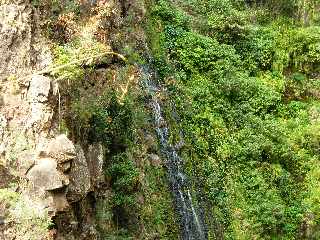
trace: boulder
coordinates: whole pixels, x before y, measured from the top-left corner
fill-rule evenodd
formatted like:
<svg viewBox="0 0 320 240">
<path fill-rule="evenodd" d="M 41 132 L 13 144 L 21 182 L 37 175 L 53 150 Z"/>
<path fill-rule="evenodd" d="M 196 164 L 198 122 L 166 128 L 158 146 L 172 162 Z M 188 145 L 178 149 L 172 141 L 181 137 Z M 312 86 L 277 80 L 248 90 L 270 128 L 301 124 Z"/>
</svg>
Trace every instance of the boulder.
<svg viewBox="0 0 320 240">
<path fill-rule="evenodd" d="M 50 157 L 55 159 L 60 163 L 66 162 L 76 158 L 77 154 L 76 153 L 75 147 L 72 142 L 68 139 L 66 135 L 63 134 L 58 136 L 49 143 L 47 149 L 47 155 Z"/>
<path fill-rule="evenodd" d="M 57 169 L 57 163 L 55 159 L 49 158 L 43 158 L 38 160 L 34 166 L 28 171 L 27 175 L 27 179 L 29 179 L 32 183 L 35 189 L 52 190 L 63 188 L 64 186 L 68 185 L 69 181 L 66 176 L 65 176 L 60 172 Z"/>
</svg>

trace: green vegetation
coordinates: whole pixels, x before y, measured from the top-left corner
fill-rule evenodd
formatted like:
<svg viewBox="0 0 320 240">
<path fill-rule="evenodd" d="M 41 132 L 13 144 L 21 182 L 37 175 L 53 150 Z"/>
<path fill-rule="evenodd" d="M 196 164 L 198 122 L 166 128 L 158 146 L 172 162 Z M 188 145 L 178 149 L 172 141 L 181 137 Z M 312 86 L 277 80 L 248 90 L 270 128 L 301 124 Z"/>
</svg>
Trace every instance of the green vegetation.
<svg viewBox="0 0 320 240">
<path fill-rule="evenodd" d="M 109 186 L 111 196 L 96 199 L 97 203 L 96 216 L 99 229 L 102 236 L 106 239 L 134 239 L 139 236 L 145 239 L 154 236 L 161 236 L 168 239 L 177 234 L 174 224 L 175 218 L 173 213 L 164 170 L 139 164 L 146 159 L 148 153 L 143 142 L 142 129 L 148 130 L 147 120 L 148 116 L 144 108 L 141 90 L 128 80 L 136 68 L 132 66 L 116 66 L 116 71 L 112 69 L 104 69 L 103 73 L 98 75 L 93 64 L 89 69 L 78 65 L 81 71 L 76 71 L 72 68 L 63 70 L 68 77 L 60 83 L 64 86 L 62 93 L 62 99 L 66 99 L 70 104 L 64 112 L 63 118 L 72 137 L 83 144 L 102 143 L 107 151 L 105 158 L 107 159 L 105 166 L 106 182 Z M 161 175 L 153 181 L 155 171 Z M 122 91 L 125 87 L 129 88 L 127 92 Z M 81 75 L 73 75 L 72 73 L 79 73 L 82 71 Z M 163 209 L 170 209 L 168 212 Z"/>
<path fill-rule="evenodd" d="M 163 166 L 149 163 L 148 154 L 159 154 L 157 147 L 149 147 L 145 135 L 154 135 L 143 91 L 138 84 L 140 71 L 139 65 L 147 64 L 148 45 L 161 82 L 168 91 L 162 98 L 167 122 L 170 126 L 171 142 L 179 141 L 181 129 L 184 134 L 185 146 L 179 151 L 185 161 L 185 170 L 190 178 L 190 182 L 201 197 L 211 239 L 320 239 L 320 208 L 320 163 L 319 159 L 320 123 L 320 17 L 318 0 L 175 0 L 145 1 L 146 9 L 141 1 L 133 1 L 126 11 L 121 13 L 115 4 L 86 12 L 78 1 L 50 1 L 49 5 L 40 1 L 32 1 L 33 5 L 50 17 L 43 25 L 48 29 L 46 35 L 53 40 L 54 64 L 48 73 L 58 79 L 61 98 L 61 110 L 64 129 L 68 129 L 69 137 L 85 146 L 98 142 L 103 144 L 106 150 L 105 177 L 105 187 L 96 191 L 106 191 L 108 196 L 96 194 L 96 222 L 103 239 L 178 239 L 177 218 L 175 214 Z M 125 55 L 128 61 L 124 62 L 120 55 L 108 54 L 113 49 Z M 176 121 L 172 115 L 172 107 L 176 109 L 180 122 Z M 122 8 L 126 8 L 126 1 L 122 1 Z"/>
<path fill-rule="evenodd" d="M 169 90 L 181 120 L 179 128 L 183 130 L 187 142 L 182 152 L 186 161 L 185 167 L 194 184 L 194 188 L 203 192 L 209 207 L 205 206 L 212 239 L 216 238 L 231 239 L 317 239 L 319 235 L 318 195 L 319 179 L 317 174 L 319 170 L 319 119 L 319 92 L 320 42 L 317 10 L 320 2 L 314 1 L 247 1 L 218 0 L 200 1 L 196 0 L 180 1 L 171 1 L 159 0 L 152 7 L 147 26 L 150 42 L 160 75 Z M 212 215 L 218 222 L 212 223 Z"/>
<path fill-rule="evenodd" d="M 57 80 L 58 91 L 60 100 L 59 105 L 60 114 L 59 118 L 61 131 L 67 132 L 70 138 L 82 145 L 84 149 L 90 144 L 101 143 L 105 150 L 105 182 L 96 190 L 95 203 L 95 217 L 97 229 L 103 239 L 178 239 L 178 233 L 176 219 L 165 172 L 162 166 L 152 166 L 148 158 L 150 153 L 158 153 L 156 148 L 149 149 L 148 142 L 145 138 L 146 134 L 153 135 L 153 129 L 150 129 L 150 117 L 144 101 L 144 93 L 139 85 L 139 70 L 137 63 L 143 64 L 145 60 L 141 57 L 146 49 L 137 49 L 136 32 L 144 33 L 140 25 L 132 26 L 138 12 L 131 11 L 120 20 L 118 15 L 111 15 L 120 13 L 119 6 L 107 3 L 94 7 L 70 4 L 76 1 L 66 1 L 61 6 L 57 6 L 54 0 L 51 5 L 44 4 L 40 1 L 34 1 L 34 5 L 39 9 L 46 9 L 49 13 L 50 17 L 47 24 L 48 30 L 45 34 L 53 40 L 52 50 L 54 57 L 52 65 L 42 71 L 49 74 Z M 107 33 L 104 27 L 109 23 L 117 24 L 117 28 Z M 104 40 L 107 36 L 115 41 L 107 44 Z"/>
<path fill-rule="evenodd" d="M 25 198 L 20 194 L 9 188 L 0 189 L 0 209 L 6 209 L 7 216 L 5 216 L 6 222 L 10 224 L 14 224 L 12 229 L 13 233 L 20 239 L 24 239 L 33 240 L 39 239 L 39 236 L 43 237 L 47 236 L 47 232 L 52 223 L 49 217 L 47 212 L 42 209 L 41 210 L 41 206 L 35 206 L 31 204 L 31 200 Z"/>
</svg>

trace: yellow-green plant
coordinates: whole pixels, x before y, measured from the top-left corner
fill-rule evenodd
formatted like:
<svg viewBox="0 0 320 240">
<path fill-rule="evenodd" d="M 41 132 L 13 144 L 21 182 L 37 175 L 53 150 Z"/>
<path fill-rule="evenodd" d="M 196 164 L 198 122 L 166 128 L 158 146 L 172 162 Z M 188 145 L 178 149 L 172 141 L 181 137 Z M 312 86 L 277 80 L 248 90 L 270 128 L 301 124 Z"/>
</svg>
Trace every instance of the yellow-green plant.
<svg viewBox="0 0 320 240">
<path fill-rule="evenodd" d="M 16 234 L 17 239 L 30 240 L 37 240 L 43 238 L 47 235 L 48 229 L 51 224 L 51 219 L 48 215 L 48 212 L 41 206 L 35 205 L 30 199 L 23 195 L 9 188 L 0 189 L 0 207 L 6 207 L 6 211 L 5 220 L 8 223 L 12 223 L 12 231 Z"/>
</svg>

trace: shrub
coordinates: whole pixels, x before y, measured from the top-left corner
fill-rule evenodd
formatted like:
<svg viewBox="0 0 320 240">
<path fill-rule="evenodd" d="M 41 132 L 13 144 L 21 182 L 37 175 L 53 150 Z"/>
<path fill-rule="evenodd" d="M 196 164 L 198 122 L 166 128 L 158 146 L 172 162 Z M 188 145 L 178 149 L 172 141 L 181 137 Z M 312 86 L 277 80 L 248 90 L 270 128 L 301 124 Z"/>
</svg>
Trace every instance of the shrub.
<svg viewBox="0 0 320 240">
<path fill-rule="evenodd" d="M 111 178 L 111 182 L 114 193 L 114 202 L 115 206 L 133 206 L 135 202 L 134 195 L 137 190 L 138 184 L 138 178 L 139 174 L 137 169 L 134 164 L 133 160 L 129 158 L 129 157 L 126 153 L 122 153 L 113 157 L 111 166 L 107 173 Z"/>
<path fill-rule="evenodd" d="M 191 179 L 193 186 L 203 192 L 204 201 L 212 205 L 207 210 L 216 216 L 213 235 L 223 231 L 226 239 L 294 239 L 311 212 L 310 207 L 317 201 L 316 182 L 316 171 L 312 172 L 318 150 L 318 134 L 309 131 L 317 132 L 316 121 L 317 112 L 315 108 L 318 97 L 317 71 L 319 64 L 317 53 L 318 32 L 316 26 L 301 28 L 296 25 L 289 12 L 296 7 L 294 2 L 281 2 L 262 1 L 275 4 L 269 7 L 276 11 L 268 16 L 280 16 L 273 19 L 265 15 L 266 19 L 263 23 L 252 19 L 257 16 L 248 14 L 246 6 L 247 1 L 190 1 L 172 3 L 169 7 L 183 10 L 192 17 L 193 24 L 189 24 L 187 28 L 164 19 L 161 23 L 165 38 L 166 55 L 163 62 L 170 65 L 172 71 L 166 73 L 167 85 L 180 118 L 179 124 L 170 126 L 183 129 L 186 146 L 181 150 L 185 157 L 185 168 Z M 318 226 L 317 221 L 310 229 L 315 233 Z M 259 1 L 251 6 L 258 9 Z M 207 217 L 212 218 L 208 212 Z"/>
</svg>

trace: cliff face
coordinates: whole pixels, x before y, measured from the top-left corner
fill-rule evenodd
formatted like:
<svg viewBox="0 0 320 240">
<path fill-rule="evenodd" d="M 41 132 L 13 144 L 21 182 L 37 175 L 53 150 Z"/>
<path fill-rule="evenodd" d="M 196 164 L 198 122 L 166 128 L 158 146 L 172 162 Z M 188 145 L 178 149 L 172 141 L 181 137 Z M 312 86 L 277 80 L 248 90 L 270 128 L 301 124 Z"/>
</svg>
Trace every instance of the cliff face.
<svg viewBox="0 0 320 240">
<path fill-rule="evenodd" d="M 7 195 L 16 195 L 15 199 L 6 197 L 6 192 L 2 192 L 1 216 L 3 217 L 2 232 L 4 239 L 22 239 L 38 234 L 46 234 L 46 232 L 35 227 L 35 232 L 29 231 L 25 218 L 36 218 L 46 212 L 47 205 L 43 197 L 48 189 L 43 186 L 37 186 L 36 179 L 27 183 L 28 175 L 35 166 L 48 165 L 44 162 L 40 163 L 40 153 L 53 134 L 54 99 L 51 80 L 46 77 L 37 75 L 31 76 L 32 71 L 45 67 L 52 61 L 48 50 L 36 27 L 35 16 L 29 3 L 24 1 L 8 2 L 1 4 L 1 57 L 1 97 L 2 101 L 1 110 L 1 167 L 6 175 L 15 176 L 8 181 L 4 181 L 1 186 L 7 190 Z M 26 208 L 30 207 L 30 214 L 16 211 L 20 203 L 24 203 Z M 51 168 L 54 168 L 55 162 L 51 161 Z M 40 187 L 32 192 L 36 194 L 31 193 L 33 187 Z M 21 227 L 23 231 L 17 231 Z"/>
<path fill-rule="evenodd" d="M 20 135 L 25 141 L 29 140 L 32 147 L 39 143 L 41 138 L 49 132 L 53 113 L 49 106 L 50 96 L 49 92 L 50 88 L 50 80 L 46 78 L 36 77 L 25 77 L 33 71 L 46 66 L 50 64 L 51 58 L 49 52 L 39 34 L 31 7 L 29 4 L 22 1 L 18 1 L 13 3 L 1 4 L 1 11 L 1 65 L 0 73 L 1 79 L 1 97 L 2 101 L 1 118 L 1 125 L 2 155 L 6 160 L 10 159 L 10 149 L 15 147 L 11 146 Z"/>
<path fill-rule="evenodd" d="M 175 217 L 162 163 L 157 147 L 154 131 L 150 127 L 148 109 L 144 109 L 144 94 L 138 85 L 141 70 L 135 62 L 143 62 L 139 55 L 146 52 L 146 39 L 142 26 L 145 19 L 146 8 L 143 2 L 135 1 L 62 1 L 60 5 L 53 1 L 8 1 L 0 3 L 0 79 L 1 83 L 0 114 L 0 239 L 98 239 L 128 237 L 140 239 L 177 238 Z M 115 57 L 95 59 L 99 52 L 118 51 L 133 58 L 126 64 Z M 77 59 L 78 64 L 67 65 Z M 61 68 L 60 72 L 51 69 Z M 135 99 L 135 104 L 129 103 Z"/>
<path fill-rule="evenodd" d="M 0 50 L 1 111 L 0 116 L 1 160 L 0 164 L 1 176 L 0 185 L 2 189 L 0 195 L 1 239 L 46 239 L 55 236 L 54 232 L 48 232 L 49 223 L 59 212 L 72 212 L 72 204 L 81 200 L 101 181 L 104 152 L 103 148 L 100 144 L 88 145 L 86 154 L 79 145 L 75 145 L 64 135 L 60 135 L 58 129 L 58 85 L 51 77 L 33 74 L 47 67 L 52 63 L 52 59 L 48 43 L 41 35 L 38 16 L 34 8 L 29 1 L 9 1 L 0 3 L 0 39 L 1 43 Z M 69 227 L 74 219 L 68 219 Z"/>
<path fill-rule="evenodd" d="M 320 43 L 318 1 L 292 0 L 279 1 L 193 0 L 180 1 L 162 0 L 62 0 L 5 1 L 0 1 L 0 78 L 1 82 L 0 115 L 0 234 L 3 239 L 169 239 L 251 239 L 319 239 L 319 165 L 320 93 L 319 76 Z"/>
</svg>

